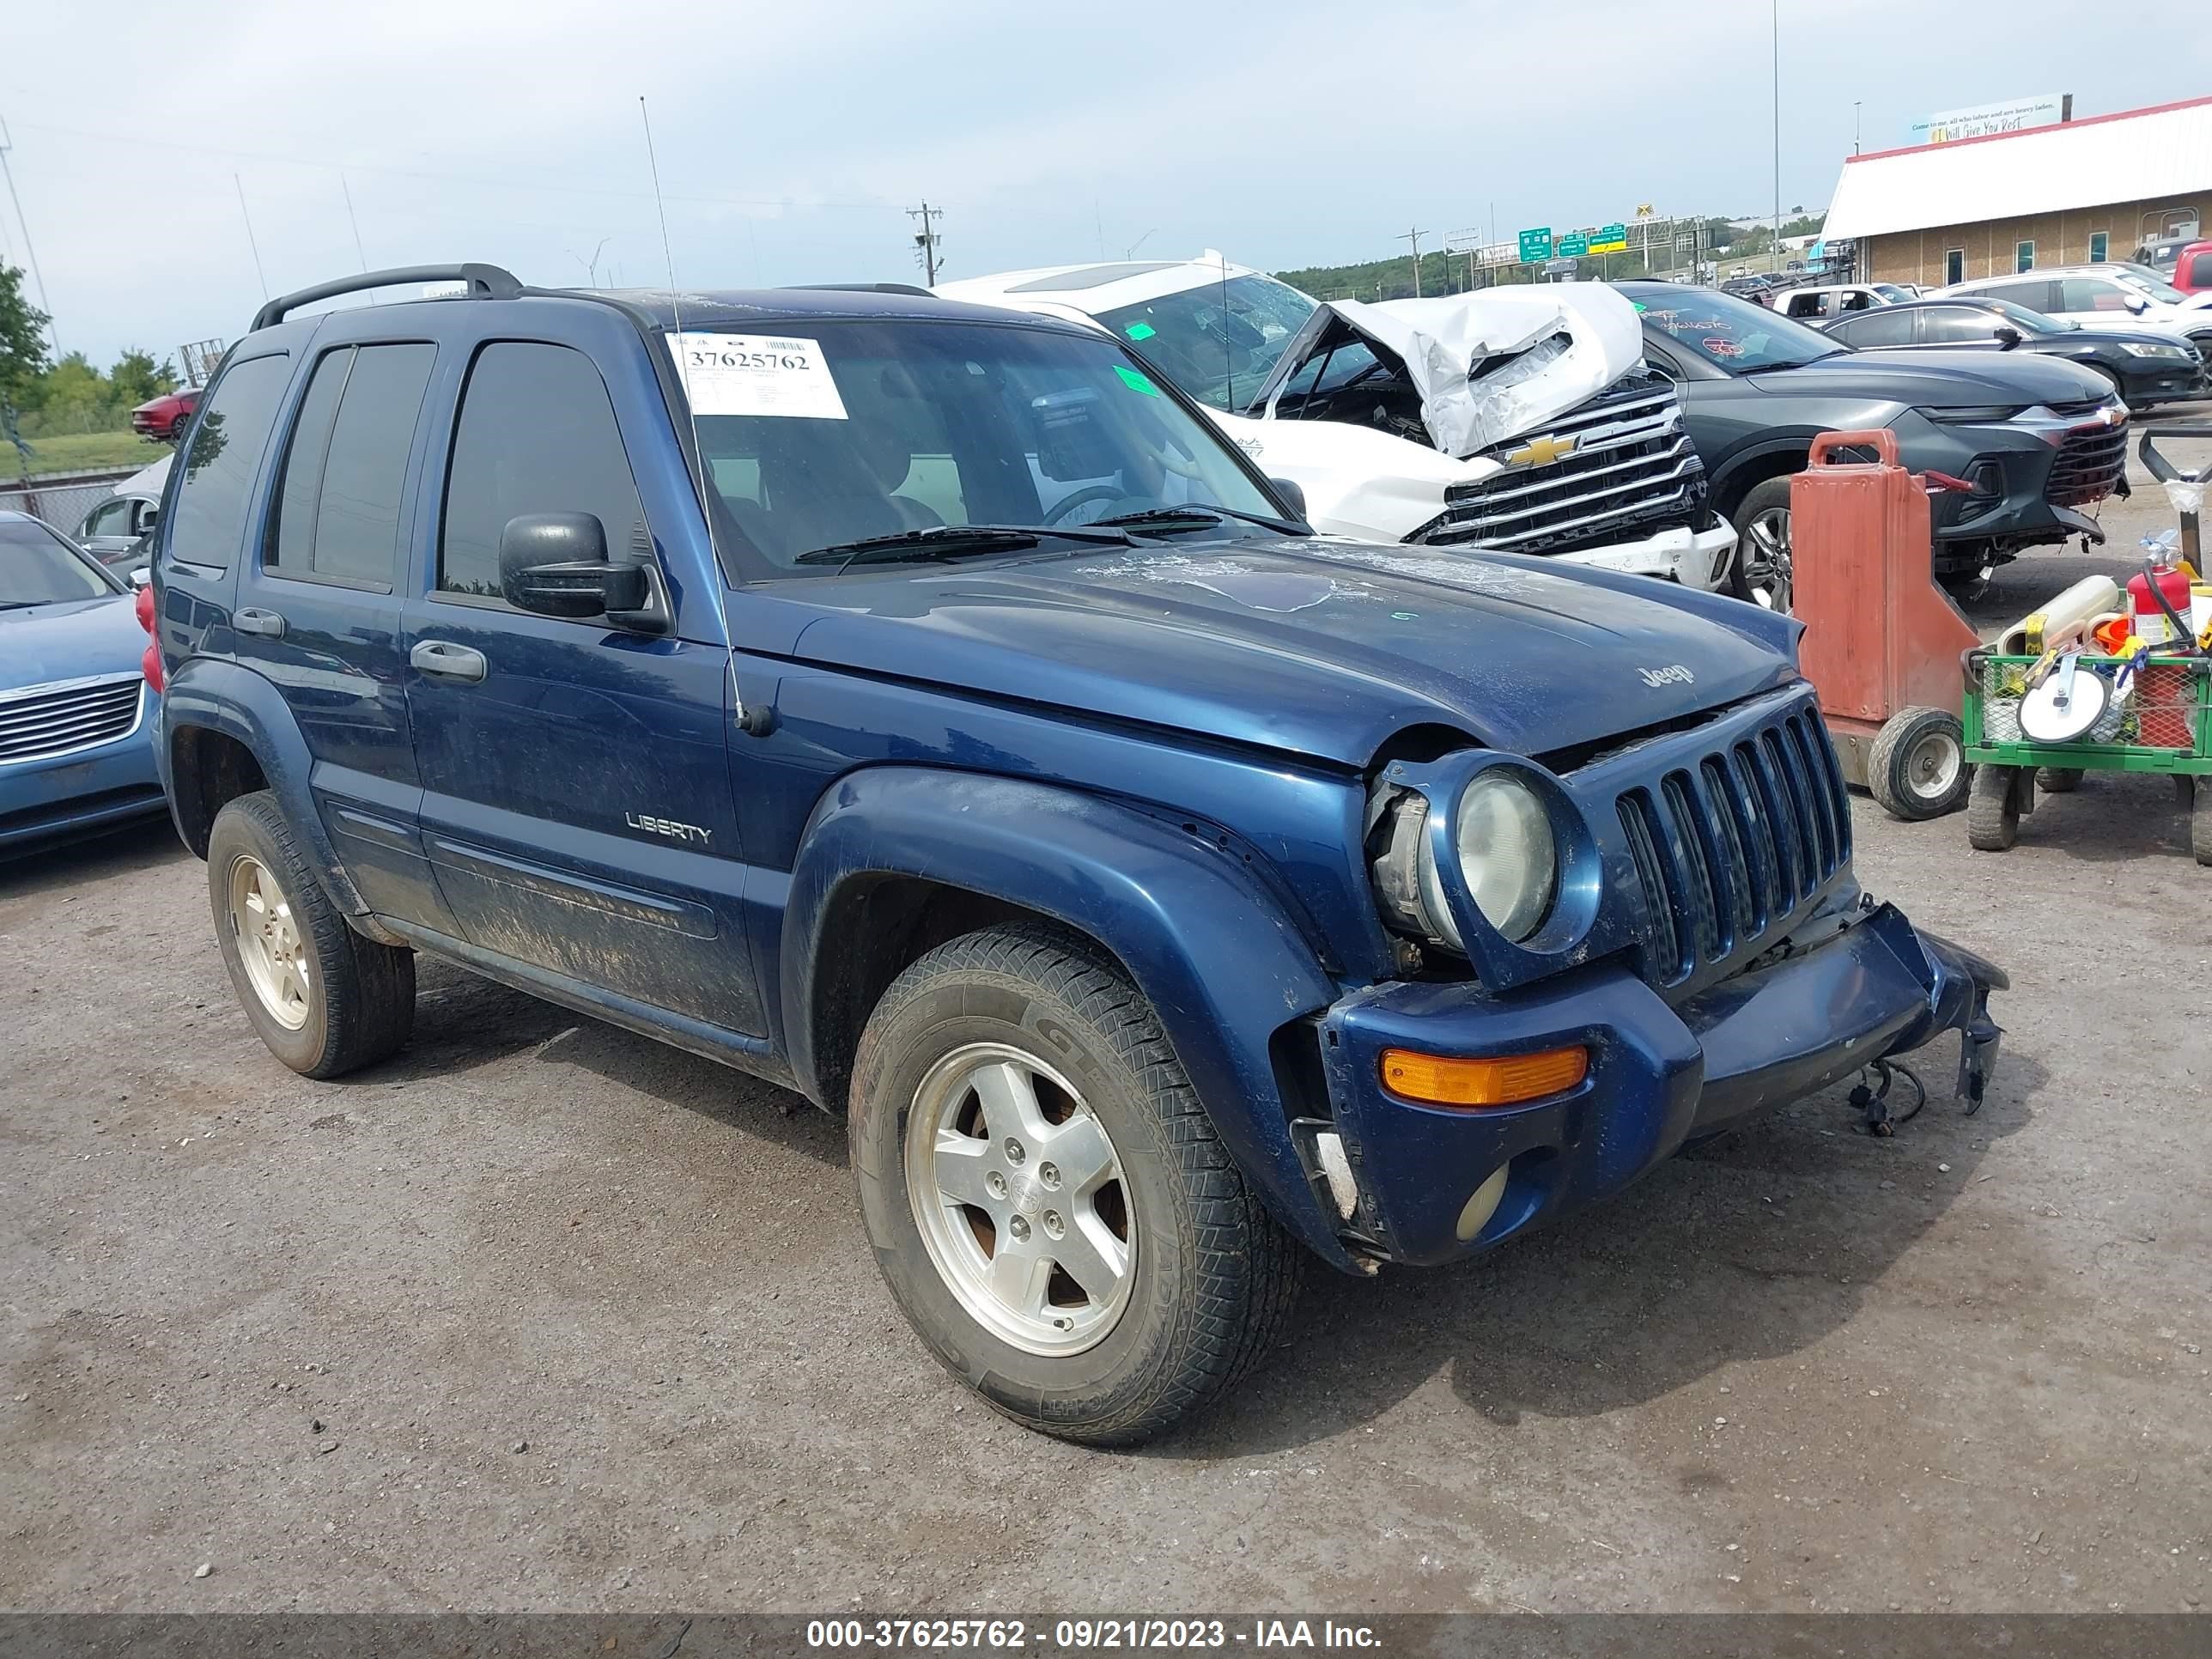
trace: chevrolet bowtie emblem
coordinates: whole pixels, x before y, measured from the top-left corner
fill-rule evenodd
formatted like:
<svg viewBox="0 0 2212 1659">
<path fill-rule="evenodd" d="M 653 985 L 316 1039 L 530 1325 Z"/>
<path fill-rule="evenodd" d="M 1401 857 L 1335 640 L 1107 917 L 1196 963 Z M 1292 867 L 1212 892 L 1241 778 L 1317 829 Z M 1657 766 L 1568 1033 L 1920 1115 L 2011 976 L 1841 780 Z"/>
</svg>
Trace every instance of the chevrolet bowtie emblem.
<svg viewBox="0 0 2212 1659">
<path fill-rule="evenodd" d="M 1533 466 L 1547 465 L 1572 454 L 1577 442 L 1574 437 L 1557 438 L 1547 435 L 1536 438 L 1520 449 L 1509 453 L 1504 459 L 1509 465 Z"/>
</svg>

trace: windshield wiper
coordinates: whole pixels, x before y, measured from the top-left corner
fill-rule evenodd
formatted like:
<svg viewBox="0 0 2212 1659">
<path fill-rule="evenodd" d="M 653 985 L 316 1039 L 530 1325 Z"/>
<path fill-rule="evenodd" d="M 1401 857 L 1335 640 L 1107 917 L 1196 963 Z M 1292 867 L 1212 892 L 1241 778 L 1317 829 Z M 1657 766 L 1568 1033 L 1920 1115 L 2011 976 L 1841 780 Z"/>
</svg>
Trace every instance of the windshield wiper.
<svg viewBox="0 0 2212 1659">
<path fill-rule="evenodd" d="M 1840 355 L 1844 355 L 1845 348 L 1840 347 L 1818 354 L 1809 358 L 1784 362 L 1771 362 L 1755 365 L 1736 371 L 1740 375 L 1748 375 L 1767 371 L 1802 367 Z"/>
<path fill-rule="evenodd" d="M 909 559 L 956 558 L 968 555 L 1027 550 L 1037 546 L 1048 537 L 1122 546 L 1133 545 L 1132 538 L 1120 530 L 1091 533 L 1089 526 L 939 526 L 871 537 L 820 547 L 795 556 L 795 564 L 836 562 L 841 571 L 854 564 L 894 562 Z"/>
<path fill-rule="evenodd" d="M 1232 519 L 1287 534 L 1304 533 L 1301 528 L 1283 520 L 1207 503 L 1189 503 L 1144 509 L 1090 521 L 1094 525 L 1169 532 L 1179 528 L 1202 529 Z"/>
</svg>

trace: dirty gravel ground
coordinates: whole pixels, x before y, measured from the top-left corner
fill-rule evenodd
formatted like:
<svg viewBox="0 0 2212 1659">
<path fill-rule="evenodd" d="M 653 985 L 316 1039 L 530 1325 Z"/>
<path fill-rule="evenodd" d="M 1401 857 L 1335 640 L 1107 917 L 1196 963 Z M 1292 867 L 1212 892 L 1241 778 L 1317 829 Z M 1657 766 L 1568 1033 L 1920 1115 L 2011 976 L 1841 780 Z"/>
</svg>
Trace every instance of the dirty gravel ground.
<svg viewBox="0 0 2212 1659">
<path fill-rule="evenodd" d="M 1620 1201 L 1464 1270 L 1314 1280 L 1295 1336 L 1225 1410 L 1142 1455 L 1098 1455 L 1028 1436 L 968 1399 L 907 1334 L 868 1261 L 837 1123 L 759 1083 L 442 967 L 425 965 L 416 1041 L 398 1060 L 336 1085 L 297 1080 L 266 1055 L 233 1005 L 210 934 L 202 871 L 159 825 L 0 872 L 0 1607 L 54 1609 L 1304 1610 L 2182 1610 L 2211 1596 L 2212 1176 L 2203 1158 L 2211 873 L 2196 869 L 2167 785 L 2094 776 L 2077 796 L 2047 799 L 2010 855 L 1970 854 L 1960 819 L 1905 827 L 1856 802 L 1861 877 L 1925 924 L 1987 951 L 2015 975 L 2000 1081 L 1978 1118 L 1941 1099 L 1892 1141 L 1859 1136 L 1839 1090 L 1670 1163 Z M 2107 559 L 2040 554 L 2009 570 L 1979 613 L 1994 623 Z M 2118 544 L 2167 520 L 2162 500 L 2139 497 Z"/>
</svg>

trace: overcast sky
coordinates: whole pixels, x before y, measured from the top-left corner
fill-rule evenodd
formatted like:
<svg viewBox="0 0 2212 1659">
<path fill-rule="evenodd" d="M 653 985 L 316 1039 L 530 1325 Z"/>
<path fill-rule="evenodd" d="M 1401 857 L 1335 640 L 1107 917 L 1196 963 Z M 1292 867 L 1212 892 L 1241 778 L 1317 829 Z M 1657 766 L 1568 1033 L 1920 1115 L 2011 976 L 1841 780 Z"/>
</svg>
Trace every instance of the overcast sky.
<svg viewBox="0 0 2212 1659">
<path fill-rule="evenodd" d="M 1383 257 L 1405 231 L 1579 225 L 1659 210 L 1763 214 L 1774 199 L 1769 0 L 1552 0 L 1538 4 L 1152 0 L 1061 6 L 952 0 L 720 5 L 570 0 L 231 0 L 215 7 L 76 3 L 0 8 L 0 118 L 61 343 L 106 362 L 121 348 L 238 335 L 262 296 L 246 218 L 271 292 L 370 266 L 484 258 L 541 283 L 586 282 L 662 284 L 666 271 L 637 104 L 649 99 L 678 278 L 695 288 L 916 277 L 907 206 L 941 203 L 947 276 L 1124 253 L 1183 256 L 1215 246 L 1237 261 L 1273 268 Z M 2068 90 L 2084 115 L 2212 93 L 2212 8 L 2162 7 L 2154 23 L 2109 34 L 2077 4 L 2046 0 L 1780 0 L 1782 205 L 1826 204 L 1859 115 L 1868 150 L 1897 144 L 1931 111 Z M 25 264 L 24 227 L 0 200 L 0 258 Z"/>
</svg>

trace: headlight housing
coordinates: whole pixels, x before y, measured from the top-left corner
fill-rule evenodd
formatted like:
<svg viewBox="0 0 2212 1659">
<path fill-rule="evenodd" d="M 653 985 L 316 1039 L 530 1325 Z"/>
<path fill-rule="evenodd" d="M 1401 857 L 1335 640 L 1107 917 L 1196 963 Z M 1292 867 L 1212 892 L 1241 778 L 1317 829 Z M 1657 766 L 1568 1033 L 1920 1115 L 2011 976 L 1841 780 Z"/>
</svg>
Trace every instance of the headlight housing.
<svg viewBox="0 0 2212 1659">
<path fill-rule="evenodd" d="M 2124 341 L 2119 343 L 2125 352 L 2133 356 L 2164 359 L 2185 360 L 2191 354 L 2187 349 L 2177 344 Z"/>
<path fill-rule="evenodd" d="M 1560 889 L 1560 840 L 1544 794 L 1513 766 L 1494 764 L 1475 774 L 1462 788 L 1448 821 L 1419 790 L 1405 790 L 1377 805 L 1382 825 L 1370 868 L 1375 890 L 1387 917 L 1400 927 L 1462 955 L 1469 954 L 1449 887 L 1455 882 L 1486 921 L 1506 941 L 1517 945 L 1534 935 L 1553 915 Z"/>
</svg>

